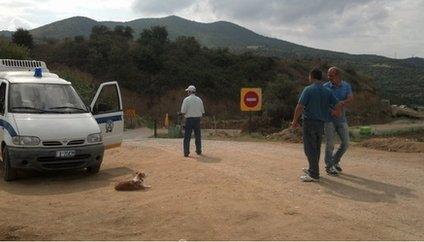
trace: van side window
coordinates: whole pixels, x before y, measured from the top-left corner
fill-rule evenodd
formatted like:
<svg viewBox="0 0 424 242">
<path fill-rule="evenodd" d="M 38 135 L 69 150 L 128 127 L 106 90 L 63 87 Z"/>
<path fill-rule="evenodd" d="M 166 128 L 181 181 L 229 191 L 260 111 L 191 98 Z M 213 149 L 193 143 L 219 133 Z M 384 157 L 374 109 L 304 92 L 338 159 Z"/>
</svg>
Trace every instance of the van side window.
<svg viewBox="0 0 424 242">
<path fill-rule="evenodd" d="M 93 108 L 93 114 L 111 113 L 114 112 L 120 111 L 119 98 L 117 87 L 114 85 L 108 85 L 103 87 L 95 104 Z"/>
<path fill-rule="evenodd" d="M 4 83 L 1 83 L 0 88 L 0 114 L 3 115 L 5 110 L 5 106 L 6 90 L 6 83 L 2 82 Z"/>
</svg>

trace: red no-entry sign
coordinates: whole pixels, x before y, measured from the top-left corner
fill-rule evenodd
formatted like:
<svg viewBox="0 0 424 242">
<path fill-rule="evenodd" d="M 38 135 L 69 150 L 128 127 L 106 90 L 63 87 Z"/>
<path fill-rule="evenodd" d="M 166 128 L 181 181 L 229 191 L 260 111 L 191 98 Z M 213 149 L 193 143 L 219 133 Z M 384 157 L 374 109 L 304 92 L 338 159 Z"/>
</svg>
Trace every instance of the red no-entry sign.
<svg viewBox="0 0 424 242">
<path fill-rule="evenodd" d="M 261 88 L 242 88 L 241 91 L 241 95 L 240 106 L 242 111 L 259 111 L 261 110 L 262 102 L 262 97 Z"/>
<path fill-rule="evenodd" d="M 246 106 L 250 108 L 254 107 L 258 104 L 259 100 L 259 97 L 257 93 L 253 91 L 250 91 L 246 93 L 244 97 L 244 102 Z"/>
</svg>

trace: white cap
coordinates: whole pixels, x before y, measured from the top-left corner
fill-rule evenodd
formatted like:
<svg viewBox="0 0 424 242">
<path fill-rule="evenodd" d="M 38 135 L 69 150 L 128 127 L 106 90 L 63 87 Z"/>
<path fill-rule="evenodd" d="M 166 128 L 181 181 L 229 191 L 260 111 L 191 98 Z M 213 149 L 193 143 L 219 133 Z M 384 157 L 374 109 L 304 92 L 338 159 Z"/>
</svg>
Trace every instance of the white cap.
<svg viewBox="0 0 424 242">
<path fill-rule="evenodd" d="M 190 85 L 190 86 L 187 87 L 189 88 L 185 89 L 185 91 L 189 91 L 194 92 L 196 91 L 196 87 L 194 85 Z"/>
</svg>

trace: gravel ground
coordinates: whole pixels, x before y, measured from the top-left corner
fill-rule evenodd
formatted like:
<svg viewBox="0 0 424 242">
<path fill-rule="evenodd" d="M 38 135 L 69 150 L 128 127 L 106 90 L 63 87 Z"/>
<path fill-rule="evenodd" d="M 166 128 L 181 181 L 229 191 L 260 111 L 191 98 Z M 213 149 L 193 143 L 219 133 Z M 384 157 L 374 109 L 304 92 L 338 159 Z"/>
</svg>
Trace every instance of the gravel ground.
<svg viewBox="0 0 424 242">
<path fill-rule="evenodd" d="M 289 144 L 265 142 L 204 141 L 204 155 L 184 158 L 181 151 L 181 140 L 140 138 L 126 141 L 121 148 L 107 151 L 102 169 L 98 175 L 91 176 L 79 171 L 50 174 L 25 173 L 22 179 L 9 183 L 0 181 L 0 239 L 15 240 L 166 240 L 386 240 L 424 240 L 424 175 L 424 160 L 421 153 L 393 153 L 352 146 L 343 160 L 344 174 L 338 177 L 329 177 L 323 173 L 320 183 L 301 183 L 298 179 L 306 162 L 301 144 Z M 117 192 L 113 189 L 115 183 L 130 178 L 135 171 L 146 171 L 149 176 L 145 182 L 153 188 L 147 191 Z"/>
</svg>

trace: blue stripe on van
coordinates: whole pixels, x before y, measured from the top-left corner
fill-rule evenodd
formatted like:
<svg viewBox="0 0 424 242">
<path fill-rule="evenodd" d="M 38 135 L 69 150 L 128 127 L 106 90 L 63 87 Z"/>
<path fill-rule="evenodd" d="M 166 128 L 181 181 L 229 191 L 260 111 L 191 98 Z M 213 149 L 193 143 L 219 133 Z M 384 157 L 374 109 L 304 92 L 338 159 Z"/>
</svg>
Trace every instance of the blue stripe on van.
<svg viewBox="0 0 424 242">
<path fill-rule="evenodd" d="M 9 133 L 11 137 L 13 137 L 17 136 L 17 133 L 11 124 L 5 120 L 1 119 L 0 120 L 0 126 L 7 130 Z"/>
<path fill-rule="evenodd" d="M 96 118 L 96 120 L 98 124 L 107 123 L 109 120 L 114 121 L 118 121 L 122 120 L 122 115 L 118 115 L 114 116 L 110 116 L 98 118 Z"/>
</svg>

